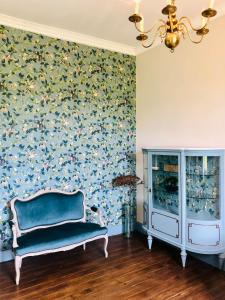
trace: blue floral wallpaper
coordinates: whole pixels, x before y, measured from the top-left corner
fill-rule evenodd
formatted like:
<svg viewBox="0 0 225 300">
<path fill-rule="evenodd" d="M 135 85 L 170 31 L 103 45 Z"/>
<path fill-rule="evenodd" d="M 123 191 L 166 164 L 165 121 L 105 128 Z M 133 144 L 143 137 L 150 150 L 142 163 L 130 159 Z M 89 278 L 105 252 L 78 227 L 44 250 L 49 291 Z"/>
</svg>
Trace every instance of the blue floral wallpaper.
<svg viewBox="0 0 225 300">
<path fill-rule="evenodd" d="M 0 234 L 2 249 L 10 248 L 11 231 L 8 223 L 9 212 L 6 206 L 7 201 L 16 196 L 25 197 L 41 189 L 48 188 L 56 188 L 67 191 L 71 191 L 80 188 L 85 191 L 88 204 L 94 204 L 101 207 L 107 223 L 114 225 L 121 223 L 121 205 L 126 197 L 126 192 L 121 188 L 111 188 L 111 180 L 120 174 L 135 174 L 135 162 L 129 154 L 135 152 L 135 57 L 55 39 L 7 27 L 0 27 L 0 57 L 1 63 L 0 84 Z"/>
</svg>

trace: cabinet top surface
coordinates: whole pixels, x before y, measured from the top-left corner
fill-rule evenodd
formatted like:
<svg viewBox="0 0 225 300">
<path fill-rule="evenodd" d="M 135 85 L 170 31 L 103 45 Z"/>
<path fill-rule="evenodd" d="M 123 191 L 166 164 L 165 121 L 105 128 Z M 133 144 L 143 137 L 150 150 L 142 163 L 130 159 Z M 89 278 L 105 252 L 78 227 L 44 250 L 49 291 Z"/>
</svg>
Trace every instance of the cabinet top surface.
<svg viewBox="0 0 225 300">
<path fill-rule="evenodd" d="M 155 147 L 153 148 L 142 148 L 142 151 L 224 151 L 225 149 L 225 148 L 197 148 L 191 147 L 187 148 L 177 147 L 170 147 L 172 148 L 166 147 Z"/>
</svg>

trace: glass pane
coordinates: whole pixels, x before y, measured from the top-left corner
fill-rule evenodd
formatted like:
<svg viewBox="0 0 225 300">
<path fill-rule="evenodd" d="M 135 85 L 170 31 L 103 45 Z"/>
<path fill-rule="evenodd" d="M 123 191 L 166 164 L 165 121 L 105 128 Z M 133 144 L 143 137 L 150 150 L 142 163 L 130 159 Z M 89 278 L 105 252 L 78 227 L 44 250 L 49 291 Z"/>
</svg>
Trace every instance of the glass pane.
<svg viewBox="0 0 225 300">
<path fill-rule="evenodd" d="M 152 155 L 152 191 L 153 207 L 162 210 L 178 215 L 179 199 L 178 187 L 179 181 L 179 175 L 178 156 L 172 155 Z"/>
<path fill-rule="evenodd" d="M 219 201 L 220 197 L 219 192 L 219 183 L 220 179 L 219 175 L 220 171 L 219 167 L 220 165 L 220 157 L 204 156 L 186 156 L 186 188 L 187 210 L 187 217 L 202 220 L 209 220 L 216 219 L 220 218 L 219 213 Z"/>
</svg>

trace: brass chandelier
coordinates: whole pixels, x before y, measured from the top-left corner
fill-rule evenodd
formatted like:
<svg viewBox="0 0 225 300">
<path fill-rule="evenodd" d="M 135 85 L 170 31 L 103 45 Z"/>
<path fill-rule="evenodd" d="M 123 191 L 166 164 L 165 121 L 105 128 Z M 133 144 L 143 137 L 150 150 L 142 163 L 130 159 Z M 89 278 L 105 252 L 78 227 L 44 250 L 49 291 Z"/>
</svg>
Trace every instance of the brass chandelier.
<svg viewBox="0 0 225 300">
<path fill-rule="evenodd" d="M 152 28 L 148 30 L 144 30 L 144 24 L 143 26 L 144 18 L 139 13 L 139 8 L 140 0 L 136 0 L 136 6 L 135 13 L 129 17 L 129 21 L 134 24 L 139 34 L 136 38 L 141 43 L 144 48 L 148 48 L 152 46 L 158 37 L 160 37 L 161 41 L 173 52 L 178 45 L 182 36 L 184 39 L 187 35 L 193 43 L 198 44 L 202 41 L 205 35 L 208 34 L 209 30 L 207 27 L 210 19 L 216 15 L 217 11 L 213 7 L 213 0 L 211 0 L 211 4 L 207 9 L 202 12 L 202 24 L 200 28 L 195 28 L 192 24 L 189 18 L 185 16 L 178 19 L 176 15 L 177 8 L 175 5 L 175 0 L 170 0 L 166 7 L 162 8 L 162 14 L 167 16 L 167 20 L 160 19 Z M 191 31 L 196 34 L 196 38 L 193 38 Z M 150 43 L 146 44 L 147 40 L 149 40 L 150 35 Z"/>
</svg>

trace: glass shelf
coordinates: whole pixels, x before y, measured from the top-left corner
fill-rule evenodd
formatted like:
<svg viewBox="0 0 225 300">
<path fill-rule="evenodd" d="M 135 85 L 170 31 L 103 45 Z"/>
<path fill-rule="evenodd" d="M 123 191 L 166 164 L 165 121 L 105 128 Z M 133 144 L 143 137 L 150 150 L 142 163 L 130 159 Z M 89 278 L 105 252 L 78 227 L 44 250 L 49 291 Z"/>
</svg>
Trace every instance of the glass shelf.
<svg viewBox="0 0 225 300">
<path fill-rule="evenodd" d="M 177 172 L 173 171 L 175 172 L 171 171 L 167 171 L 161 170 L 152 169 L 153 172 L 162 173 L 162 174 L 166 173 L 177 174 Z"/>
<path fill-rule="evenodd" d="M 217 198 L 211 197 L 202 197 L 188 196 L 187 194 L 186 198 L 194 199 L 199 200 L 216 200 L 219 198 L 215 197 Z"/>
<path fill-rule="evenodd" d="M 219 176 L 219 174 L 202 174 L 190 173 L 186 173 L 186 176 L 198 176 L 202 177 L 207 176 L 205 177 L 212 176 Z"/>
<path fill-rule="evenodd" d="M 219 186 L 220 182 L 219 172 L 220 166 L 220 158 L 217 156 L 186 156 L 186 192 L 187 212 L 187 216 L 190 218 L 202 220 L 214 220 L 220 218 L 219 210 L 220 202 Z"/>
<path fill-rule="evenodd" d="M 178 188 L 179 180 L 179 175 L 178 171 L 179 169 L 178 160 L 178 156 L 174 155 L 152 155 L 152 197 L 153 207 L 157 209 L 165 211 L 178 215 L 179 207 L 179 186 Z"/>
</svg>

